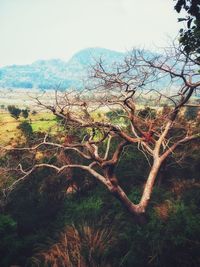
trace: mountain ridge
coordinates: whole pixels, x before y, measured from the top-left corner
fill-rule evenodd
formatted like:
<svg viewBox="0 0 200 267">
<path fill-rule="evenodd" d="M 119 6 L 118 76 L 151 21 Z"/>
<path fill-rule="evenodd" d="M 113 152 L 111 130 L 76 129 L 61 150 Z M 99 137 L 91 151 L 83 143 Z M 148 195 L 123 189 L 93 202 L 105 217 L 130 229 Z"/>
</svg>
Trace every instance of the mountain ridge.
<svg viewBox="0 0 200 267">
<path fill-rule="evenodd" d="M 121 52 L 99 47 L 89 47 L 81 50 L 76 53 L 67 61 L 58 58 L 43 60 L 44 59 L 37 60 L 30 64 L 20 65 L 15 64 L 7 66 L 0 68 L 0 87 L 3 88 L 10 89 L 8 88 L 15 89 L 21 88 L 30 89 L 38 89 L 45 90 L 58 88 L 63 90 L 69 88 L 74 88 L 79 89 L 84 86 L 84 81 L 88 76 L 88 72 L 91 66 L 96 64 L 97 61 L 101 58 L 106 65 L 111 66 L 117 62 L 121 62 L 127 54 L 129 52 Z"/>
</svg>

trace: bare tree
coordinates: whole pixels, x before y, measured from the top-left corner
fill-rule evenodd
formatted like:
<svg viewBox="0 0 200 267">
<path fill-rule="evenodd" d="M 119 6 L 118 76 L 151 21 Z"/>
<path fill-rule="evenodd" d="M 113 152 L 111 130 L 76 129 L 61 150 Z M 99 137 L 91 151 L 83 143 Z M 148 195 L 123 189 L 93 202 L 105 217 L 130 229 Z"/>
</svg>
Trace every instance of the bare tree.
<svg viewBox="0 0 200 267">
<path fill-rule="evenodd" d="M 93 79 L 92 89 L 84 90 L 80 92 L 70 91 L 63 93 L 55 92 L 55 103 L 45 103 L 36 98 L 37 105 L 49 110 L 62 121 L 63 125 L 75 131 L 85 130 L 85 136 L 76 138 L 68 133 L 64 141 L 53 142 L 47 134 L 42 141 L 32 147 L 12 148 L 4 148 L 4 150 L 35 151 L 49 147 L 61 150 L 67 155 L 73 151 L 80 158 L 80 162 L 73 162 L 72 156 L 69 162 L 60 166 L 44 163 L 35 163 L 24 170 L 23 162 L 15 169 L 24 174 L 6 190 L 10 193 L 18 184 L 30 176 L 32 172 L 39 168 L 47 167 L 55 170 L 59 173 L 66 169 L 79 168 L 89 173 L 105 186 L 122 204 L 129 212 L 135 215 L 144 214 L 148 206 L 158 173 L 165 160 L 180 146 L 200 137 L 199 133 L 193 128 L 183 129 L 176 135 L 173 131 L 179 124 L 179 115 L 181 110 L 200 86 L 199 75 L 197 64 L 179 48 L 174 47 L 165 51 L 165 56 L 152 56 L 141 51 L 134 51 L 121 63 L 112 68 L 105 66 L 101 60 L 94 67 L 91 75 Z M 148 161 L 150 165 L 149 171 L 139 203 L 133 203 L 120 186 L 116 174 L 116 168 L 127 146 L 137 146 Z M 138 108 L 140 103 L 148 100 L 155 103 L 157 111 L 152 114 L 150 108 L 146 114 L 141 115 Z M 110 119 L 105 114 L 111 110 L 117 119 L 124 118 L 124 123 L 117 122 Z M 168 93 L 158 86 L 160 80 L 168 81 Z M 162 112 L 158 107 L 164 104 L 169 108 L 168 113 Z M 115 139 L 118 143 L 113 150 L 112 144 Z M 97 113 L 101 113 L 99 117 L 93 115 Z"/>
</svg>

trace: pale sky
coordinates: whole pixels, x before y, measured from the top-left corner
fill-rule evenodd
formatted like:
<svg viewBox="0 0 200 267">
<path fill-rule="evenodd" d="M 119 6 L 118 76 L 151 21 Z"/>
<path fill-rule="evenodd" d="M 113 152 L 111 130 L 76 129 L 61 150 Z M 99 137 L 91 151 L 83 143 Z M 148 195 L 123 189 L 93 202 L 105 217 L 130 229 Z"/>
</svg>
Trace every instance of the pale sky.
<svg viewBox="0 0 200 267">
<path fill-rule="evenodd" d="M 75 53 L 80 50 L 89 47 L 102 47 L 114 50 L 122 51 L 126 51 L 135 47 L 150 49 L 155 46 L 166 46 L 169 41 L 169 37 L 175 38 L 181 26 L 177 21 L 177 15 L 173 8 L 174 4 L 173 0 L 0 0 L 0 66 L 12 64 L 29 64 L 36 60 L 41 59 L 61 58 L 67 60 Z"/>
</svg>

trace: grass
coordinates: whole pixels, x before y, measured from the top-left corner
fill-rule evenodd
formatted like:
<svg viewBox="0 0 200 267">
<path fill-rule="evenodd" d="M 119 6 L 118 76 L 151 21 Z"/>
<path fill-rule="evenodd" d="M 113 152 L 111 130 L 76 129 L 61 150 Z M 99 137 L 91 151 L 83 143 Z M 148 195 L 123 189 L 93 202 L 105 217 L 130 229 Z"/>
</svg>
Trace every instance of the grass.
<svg viewBox="0 0 200 267">
<path fill-rule="evenodd" d="M 8 114 L 5 114 L 1 113 L 0 116 L 0 144 L 5 144 L 9 142 L 12 138 L 16 138 L 17 136 L 20 132 L 17 128 L 17 127 L 19 124 L 19 122 L 17 121 Z"/>
<path fill-rule="evenodd" d="M 56 122 L 52 120 L 53 121 L 43 121 L 35 122 L 31 123 L 31 125 L 34 133 L 35 132 L 39 132 L 37 131 L 44 132 L 45 132 L 49 130 L 53 127 L 55 126 Z"/>
<path fill-rule="evenodd" d="M 109 228 L 98 228 L 96 225 L 92 226 L 85 224 L 76 226 L 72 225 L 67 227 L 60 235 L 58 242 L 53 242 L 46 246 L 42 245 L 38 247 L 38 251 L 30 260 L 32 264 L 30 265 L 35 267 L 44 266 L 42 267 L 54 266 L 65 266 L 72 267 L 79 266 L 84 267 L 88 266 L 101 267 L 109 267 L 111 266 L 106 258 L 106 252 L 111 245 L 115 243 L 115 239 L 113 236 L 113 230 Z"/>
<path fill-rule="evenodd" d="M 39 132 L 37 131 L 44 132 L 45 132 L 51 129 L 51 128 L 56 126 L 56 122 L 55 117 L 53 114 L 45 112 L 46 113 L 38 113 L 35 115 L 31 115 L 29 119 L 30 119 L 33 132 Z"/>
<path fill-rule="evenodd" d="M 21 122 L 22 122 L 26 119 L 20 117 L 18 120 L 17 120 L 10 116 L 10 114 L 1 112 L 3 113 L 0 113 L 0 144 L 3 145 L 8 144 L 12 139 L 16 139 L 20 138 L 21 134 L 21 131 L 17 128 Z M 27 120 L 29 121 L 32 127 L 34 133 L 39 131 L 42 132 L 46 132 L 52 128 L 55 128 L 51 130 L 54 131 L 56 130 L 56 122 L 55 117 L 54 115 L 50 113 L 45 112 L 43 113 L 38 113 L 34 115 L 30 114 L 30 115 Z"/>
</svg>

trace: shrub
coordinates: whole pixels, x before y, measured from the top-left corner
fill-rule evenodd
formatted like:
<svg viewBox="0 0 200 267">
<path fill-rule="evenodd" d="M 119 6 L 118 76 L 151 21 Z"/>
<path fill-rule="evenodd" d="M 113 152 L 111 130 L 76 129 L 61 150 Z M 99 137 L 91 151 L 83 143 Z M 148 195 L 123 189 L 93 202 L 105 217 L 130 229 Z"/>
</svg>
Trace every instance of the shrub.
<svg viewBox="0 0 200 267">
<path fill-rule="evenodd" d="M 61 266 L 76 267 L 80 266 L 84 267 L 91 266 L 97 266 L 101 267 L 110 266 L 106 260 L 106 252 L 111 245 L 114 241 L 112 230 L 103 228 L 98 228 L 95 226 L 90 226 L 85 224 L 76 226 L 72 225 L 67 227 L 61 234 L 58 242 L 52 244 L 49 248 L 45 249 L 39 246 L 39 252 L 35 254 L 32 258 L 32 266 L 41 266 L 45 267 L 50 266 Z"/>
<path fill-rule="evenodd" d="M 186 107 L 186 109 L 184 115 L 187 120 L 195 120 L 197 117 L 198 111 L 198 107 Z"/>
<path fill-rule="evenodd" d="M 25 110 L 21 110 L 21 114 L 25 119 L 28 118 L 29 114 L 29 110 L 27 109 L 23 109 Z"/>
<path fill-rule="evenodd" d="M 8 110 L 11 116 L 17 120 L 19 118 L 21 111 L 22 110 L 18 108 L 13 105 L 9 105 L 8 108 Z"/>
<path fill-rule="evenodd" d="M 27 122 L 27 121 L 23 121 L 25 122 L 20 123 L 18 127 L 18 129 L 20 129 L 26 138 L 30 138 L 32 136 L 33 132 L 33 130 L 30 124 L 30 123 Z"/>
</svg>

